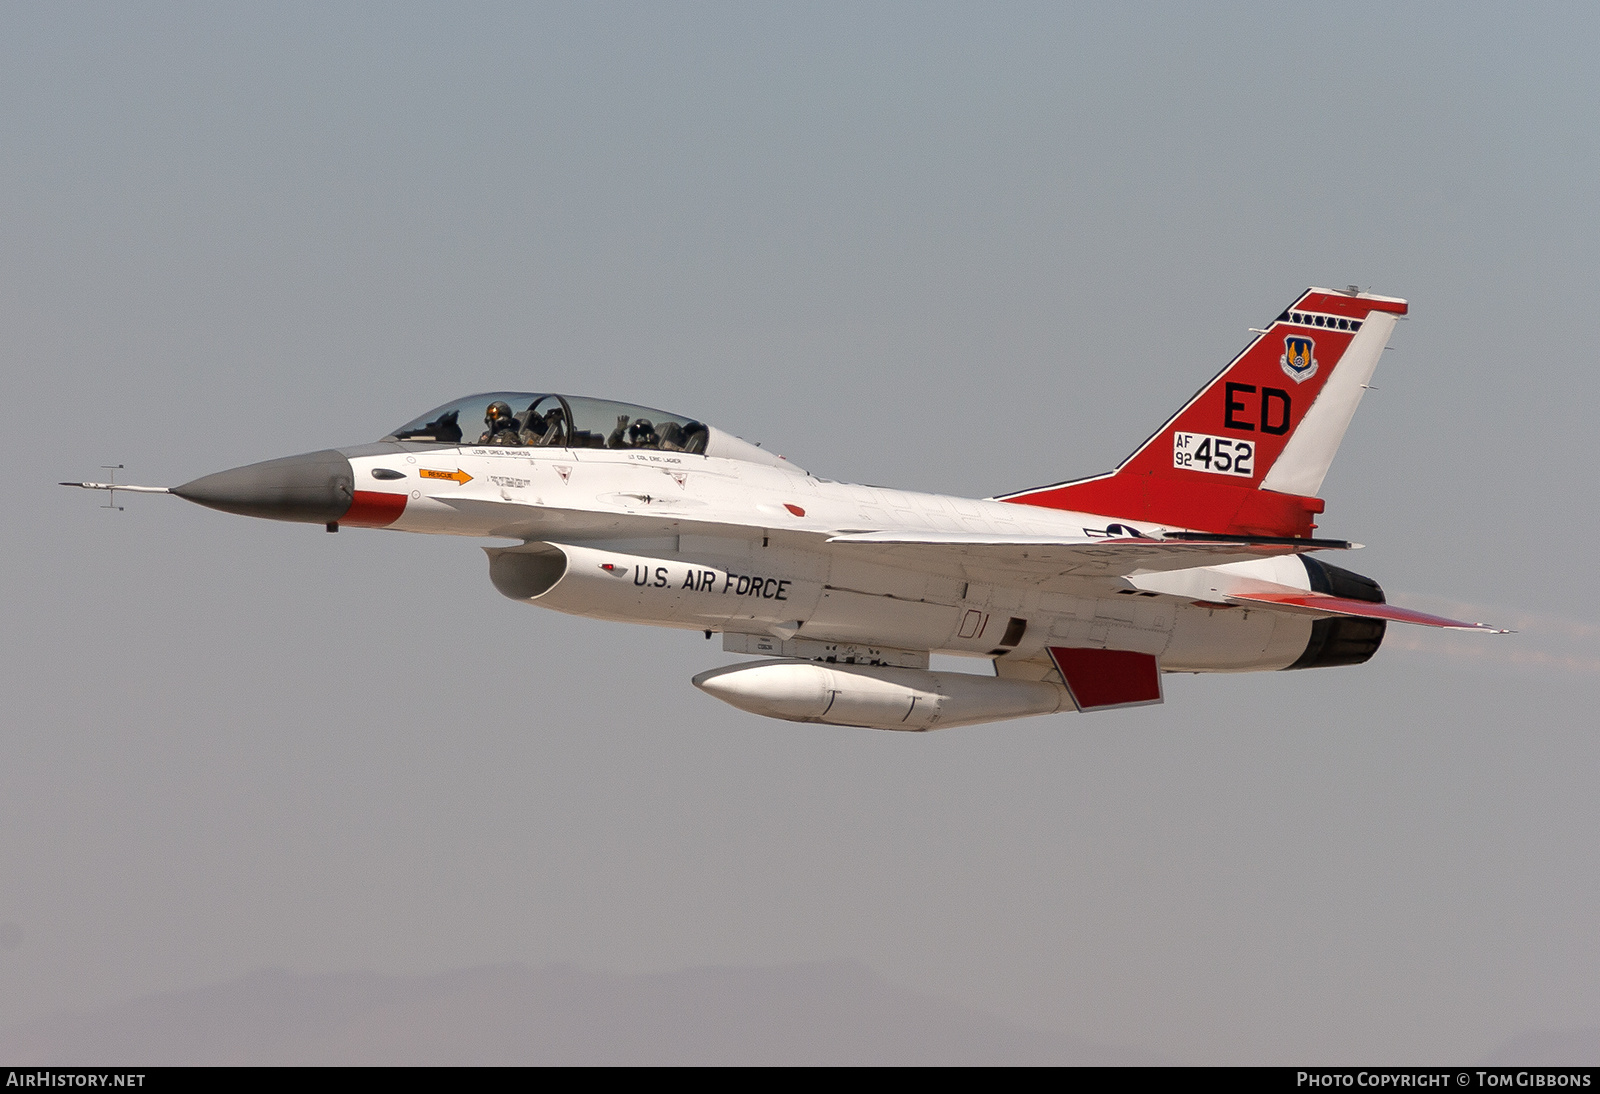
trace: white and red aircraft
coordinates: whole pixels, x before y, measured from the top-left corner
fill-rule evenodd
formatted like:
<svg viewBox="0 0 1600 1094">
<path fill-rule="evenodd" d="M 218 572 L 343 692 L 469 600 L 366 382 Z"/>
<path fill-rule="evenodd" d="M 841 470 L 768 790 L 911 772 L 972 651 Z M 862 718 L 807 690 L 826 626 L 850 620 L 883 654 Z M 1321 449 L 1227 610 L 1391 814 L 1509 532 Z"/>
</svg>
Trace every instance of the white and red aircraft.
<svg viewBox="0 0 1600 1094">
<path fill-rule="evenodd" d="M 1161 702 L 1163 672 L 1240 672 L 1362 664 L 1377 651 L 1388 622 L 1491 630 L 1387 604 L 1378 583 L 1311 556 L 1353 544 L 1312 537 L 1324 503 L 1315 496 L 1406 301 L 1358 292 L 1310 288 L 1113 472 L 979 501 L 828 481 L 699 420 L 590 397 L 505 391 L 469 396 L 433 410 L 377 442 L 251 464 L 170 488 L 70 482 L 79 487 L 170 493 L 225 512 L 289 521 L 519 540 L 517 545 L 487 547 L 491 582 L 505 597 L 575 615 L 721 633 L 725 651 L 763 657 L 699 674 L 695 686 L 745 711 L 788 720 L 918 731 L 1073 710 L 1089 712 Z M 988 660 L 992 675 L 928 671 L 933 652 Z"/>
</svg>

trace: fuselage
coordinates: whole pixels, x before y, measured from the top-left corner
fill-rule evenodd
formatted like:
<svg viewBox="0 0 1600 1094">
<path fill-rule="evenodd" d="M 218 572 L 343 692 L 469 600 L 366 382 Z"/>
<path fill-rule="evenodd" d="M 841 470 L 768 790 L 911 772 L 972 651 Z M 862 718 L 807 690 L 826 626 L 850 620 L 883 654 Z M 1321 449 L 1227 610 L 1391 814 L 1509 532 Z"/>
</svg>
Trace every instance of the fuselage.
<svg viewBox="0 0 1600 1094">
<path fill-rule="evenodd" d="M 342 450 L 353 471 L 356 521 L 400 531 L 514 539 L 526 545 L 491 549 L 492 575 L 502 593 L 571 614 L 725 634 L 725 648 L 736 652 L 917 666 L 931 652 L 993 658 L 1000 675 L 1026 674 L 1047 645 L 1128 650 L 1155 655 L 1167 672 L 1259 671 L 1290 667 L 1305 655 L 1314 624 L 1308 618 L 1231 606 L 1192 592 L 1157 592 L 1128 579 L 1007 571 L 950 552 L 937 560 L 891 561 L 828 543 L 841 534 L 872 531 L 1053 537 L 1118 534 L 1117 517 L 823 480 L 749 445 L 736 458 L 656 450 L 427 444 L 395 441 Z M 1209 569 L 1246 573 L 1295 588 L 1309 588 L 1305 566 L 1293 555 Z M 1137 532 L 1157 535 L 1173 529 L 1146 526 Z"/>
</svg>

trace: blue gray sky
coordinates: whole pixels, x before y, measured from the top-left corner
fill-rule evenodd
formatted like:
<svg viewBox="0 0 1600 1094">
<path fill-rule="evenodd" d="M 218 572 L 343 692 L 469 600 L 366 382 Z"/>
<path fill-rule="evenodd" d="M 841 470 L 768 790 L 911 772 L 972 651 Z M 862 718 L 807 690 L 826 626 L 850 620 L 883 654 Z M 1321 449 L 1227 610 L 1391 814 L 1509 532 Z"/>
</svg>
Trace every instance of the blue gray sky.
<svg viewBox="0 0 1600 1094">
<path fill-rule="evenodd" d="M 259 968 L 420 976 L 485 964 L 566 962 L 615 974 L 837 960 L 1027 1026 L 1198 1062 L 1465 1061 L 1529 1031 L 1600 1026 L 1600 749 L 1593 712 L 1600 667 L 1593 434 L 1600 94 L 1593 6 L 1347 5 L 165 5 L 0 7 L 0 372 L 15 421 L 1 441 L 11 489 L 0 586 L 0 1024 L 221 982 Z M 372 439 L 452 396 L 493 388 L 556 389 L 659 406 L 717 423 L 826 476 L 982 497 L 1111 467 L 1305 286 L 1351 284 L 1413 301 L 1326 483 L 1322 532 L 1369 545 L 1349 560 L 1403 604 L 1459 606 L 1522 631 L 1499 639 L 1400 633 L 1360 669 L 1170 679 L 1164 707 L 904 736 L 757 720 L 702 696 L 687 678 L 730 657 L 696 635 L 570 619 L 504 601 L 471 541 L 251 522 L 161 498 L 126 498 L 122 514 L 52 484 L 123 462 L 128 480 L 166 485 L 259 459 Z"/>
</svg>

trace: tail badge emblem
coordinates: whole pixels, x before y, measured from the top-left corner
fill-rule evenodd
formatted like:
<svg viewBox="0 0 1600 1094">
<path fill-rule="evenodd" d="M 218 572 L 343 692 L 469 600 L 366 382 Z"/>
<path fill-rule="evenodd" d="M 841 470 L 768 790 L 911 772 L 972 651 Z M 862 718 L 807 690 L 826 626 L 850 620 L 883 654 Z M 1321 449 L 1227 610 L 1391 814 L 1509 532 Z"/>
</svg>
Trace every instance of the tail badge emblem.
<svg viewBox="0 0 1600 1094">
<path fill-rule="evenodd" d="M 1280 361 L 1283 371 L 1297 383 L 1302 383 L 1315 375 L 1318 369 L 1318 363 L 1314 356 L 1314 343 L 1311 338 L 1300 336 L 1285 337 L 1285 352 Z"/>
</svg>

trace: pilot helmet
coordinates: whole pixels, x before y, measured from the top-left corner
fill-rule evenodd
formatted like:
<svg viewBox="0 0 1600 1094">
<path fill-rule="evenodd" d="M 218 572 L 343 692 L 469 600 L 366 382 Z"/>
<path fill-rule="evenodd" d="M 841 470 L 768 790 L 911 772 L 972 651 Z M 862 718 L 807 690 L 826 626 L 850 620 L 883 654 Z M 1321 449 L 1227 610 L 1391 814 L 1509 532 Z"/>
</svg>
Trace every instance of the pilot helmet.
<svg viewBox="0 0 1600 1094">
<path fill-rule="evenodd" d="M 513 414 L 510 405 L 503 401 L 494 401 L 487 408 L 484 421 L 491 431 L 505 428 L 513 423 Z"/>
<path fill-rule="evenodd" d="M 649 437 L 654 434 L 654 425 L 649 419 L 639 418 L 633 422 L 628 431 L 629 439 L 635 441 Z"/>
</svg>

